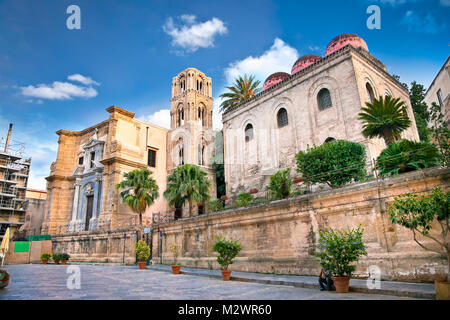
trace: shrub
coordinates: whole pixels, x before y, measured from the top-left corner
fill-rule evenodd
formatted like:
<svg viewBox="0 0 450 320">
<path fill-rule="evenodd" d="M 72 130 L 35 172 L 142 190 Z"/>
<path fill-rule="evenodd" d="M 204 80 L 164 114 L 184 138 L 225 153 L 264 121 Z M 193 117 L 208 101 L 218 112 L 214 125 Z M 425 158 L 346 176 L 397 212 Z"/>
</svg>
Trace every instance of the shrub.
<svg viewBox="0 0 450 320">
<path fill-rule="evenodd" d="M 239 207 L 243 207 L 249 205 L 253 199 L 253 195 L 252 195 L 249 193 L 240 193 L 237 198 L 236 201 L 236 206 Z"/>
<path fill-rule="evenodd" d="M 66 253 L 62 253 L 64 254 L 61 254 L 61 260 L 64 261 L 68 261 L 70 259 L 70 255 Z"/>
<path fill-rule="evenodd" d="M 297 171 L 302 173 L 303 181 L 310 184 L 325 183 L 334 188 L 342 186 L 352 181 L 359 181 L 365 177 L 366 173 L 366 153 L 363 145 L 353 142 L 342 140 L 329 142 L 317 147 L 310 148 L 306 151 L 301 151 L 296 155 L 297 165 Z"/>
<path fill-rule="evenodd" d="M 275 173 L 270 179 L 269 189 L 269 193 L 271 198 L 276 200 L 288 198 L 291 194 L 292 185 L 293 185 L 290 175 L 290 169 L 284 169 L 286 170 L 281 170 Z"/>
<path fill-rule="evenodd" d="M 53 256 L 51 254 L 47 253 L 42 253 L 40 257 L 40 259 L 41 261 L 46 260 L 51 260 L 49 259 Z"/>
<path fill-rule="evenodd" d="M 52 255 L 52 259 L 55 261 L 57 261 L 61 260 L 61 255 L 58 253 L 53 253 Z"/>
<path fill-rule="evenodd" d="M 222 270 L 227 270 L 229 265 L 233 264 L 234 259 L 239 253 L 243 249 L 238 241 L 229 241 L 223 238 L 218 236 L 213 246 L 213 251 L 219 253 L 217 260 Z"/>
<path fill-rule="evenodd" d="M 362 241 L 363 233 L 363 229 L 359 227 L 355 229 L 349 229 L 346 231 L 341 230 L 337 231 L 330 229 L 319 231 L 320 237 L 318 247 L 321 251 L 315 255 L 320 259 L 321 264 L 325 270 L 329 270 L 333 276 L 347 276 L 351 277 L 352 272 L 354 272 L 355 266 L 351 263 L 358 261 L 362 255 L 367 255 L 366 248 Z"/>
<path fill-rule="evenodd" d="M 172 244 L 169 248 L 169 249 L 172 253 L 174 257 L 174 261 L 173 265 L 178 265 L 177 262 L 177 258 L 178 260 L 179 253 L 182 247 L 176 244 Z"/>
<path fill-rule="evenodd" d="M 10 276 L 9 274 L 6 270 L 0 269 L 0 289 L 2 289 L 6 287 L 6 281 L 7 283 L 10 278 Z"/>
<path fill-rule="evenodd" d="M 222 201 L 218 199 L 214 199 L 214 200 L 209 201 L 209 210 L 212 212 L 217 212 L 223 210 L 223 205 Z"/>
<path fill-rule="evenodd" d="M 448 274 L 447 281 L 450 282 L 450 252 L 448 249 L 450 245 L 448 236 L 449 232 L 450 206 L 450 192 L 444 192 L 441 187 L 436 187 L 429 196 L 409 194 L 402 195 L 395 198 L 393 203 L 389 208 L 389 218 L 391 222 L 402 226 L 411 230 L 413 234 L 416 243 L 425 250 L 432 251 L 447 255 L 448 267 Z M 438 243 L 441 250 L 437 250 L 426 247 L 417 240 L 417 233 Z M 429 232 L 435 219 L 440 224 L 442 237 L 438 237 L 430 236 Z"/>
<path fill-rule="evenodd" d="M 416 170 L 440 165 L 439 156 L 440 158 L 439 152 L 435 146 L 425 142 L 416 142 L 404 139 L 394 143 L 384 150 L 377 159 L 377 163 L 376 167 L 379 171 L 381 176 L 386 176 L 395 175 Z"/>
<path fill-rule="evenodd" d="M 149 258 L 150 254 L 150 249 L 148 245 L 142 240 L 141 240 L 136 243 L 135 252 L 137 256 L 137 258 L 139 262 L 143 262 L 147 260 Z"/>
</svg>

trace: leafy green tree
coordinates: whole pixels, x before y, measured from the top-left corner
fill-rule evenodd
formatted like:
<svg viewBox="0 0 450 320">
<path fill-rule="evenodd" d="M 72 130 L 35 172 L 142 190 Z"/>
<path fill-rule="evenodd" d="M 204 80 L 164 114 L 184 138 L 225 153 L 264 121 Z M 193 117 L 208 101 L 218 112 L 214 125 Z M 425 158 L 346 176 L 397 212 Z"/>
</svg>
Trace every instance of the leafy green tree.
<svg viewBox="0 0 450 320">
<path fill-rule="evenodd" d="M 448 272 L 447 281 L 450 282 L 450 246 L 449 242 L 450 216 L 450 192 L 445 192 L 439 187 L 434 189 L 430 195 L 423 195 L 405 194 L 395 198 L 393 203 L 389 208 L 389 219 L 393 222 L 411 230 L 413 234 L 416 243 L 425 250 L 447 255 L 448 267 Z M 432 240 L 442 250 L 439 250 L 426 246 L 417 239 L 418 234 Z M 430 231 L 435 221 L 438 221 L 441 231 L 441 236 L 440 238 L 430 234 Z"/>
<path fill-rule="evenodd" d="M 325 270 L 329 270 L 333 276 L 341 277 L 346 276 L 350 277 L 355 270 L 355 266 L 353 263 L 358 261 L 360 257 L 367 254 L 366 247 L 364 244 L 362 239 L 364 230 L 360 227 L 355 229 L 341 230 L 335 231 L 332 229 L 319 230 L 320 237 L 318 247 L 319 251 L 315 254 L 320 260 L 322 266 Z"/>
<path fill-rule="evenodd" d="M 236 206 L 239 207 L 243 207 L 249 205 L 253 199 L 253 195 L 252 195 L 249 193 L 240 193 L 237 197 L 236 202 Z"/>
<path fill-rule="evenodd" d="M 293 186 L 292 180 L 290 176 L 290 169 L 284 169 L 286 170 L 281 170 L 277 172 L 270 178 L 269 189 L 270 197 L 273 199 L 283 199 L 288 198 L 291 194 L 292 184 Z"/>
<path fill-rule="evenodd" d="M 403 139 L 388 146 L 380 155 L 377 159 L 376 167 L 379 171 L 381 176 L 389 176 L 431 167 L 440 166 L 440 156 L 438 150 L 434 145 L 424 142 L 416 142 L 404 139 Z"/>
<path fill-rule="evenodd" d="M 400 100 L 400 98 L 394 98 L 387 95 L 384 99 L 381 95 L 378 99 L 374 98 L 373 102 L 366 102 L 366 107 L 362 108 L 362 112 L 359 115 L 359 120 L 362 120 L 363 124 L 363 135 L 367 138 L 373 138 L 378 137 L 384 139 L 387 145 L 391 144 L 399 138 L 401 133 L 402 132 L 411 126 L 411 121 L 407 115 L 406 106 L 405 102 Z"/>
<path fill-rule="evenodd" d="M 140 225 L 142 226 L 142 215 L 146 210 L 148 206 L 152 205 L 159 195 L 159 188 L 155 181 L 151 176 L 152 172 L 146 169 L 137 169 L 124 174 L 124 180 L 115 186 L 116 190 L 121 189 L 120 197 L 122 198 L 123 203 L 130 207 L 132 211 L 138 214 L 139 216 Z"/>
<path fill-rule="evenodd" d="M 425 98 L 426 90 L 423 85 L 419 84 L 415 81 L 411 83 L 411 87 L 409 90 L 409 92 L 412 108 L 414 112 L 415 119 L 419 135 L 421 141 L 425 142 L 429 142 L 429 136 L 428 123 L 430 120 L 430 112 L 428 111 L 428 107 L 424 100 Z"/>
<path fill-rule="evenodd" d="M 213 161 L 212 166 L 216 176 L 217 196 L 219 198 L 226 194 L 225 172 L 225 171 L 223 162 L 222 164 L 221 164 L 214 162 Z"/>
<path fill-rule="evenodd" d="M 432 143 L 437 146 L 440 153 L 442 162 L 446 167 L 450 167 L 450 131 L 448 123 L 444 121 L 444 117 L 441 106 L 435 103 L 432 103 L 431 110 L 431 120 L 432 126 L 430 130 L 430 135 L 432 139 Z"/>
<path fill-rule="evenodd" d="M 234 85 L 226 88 L 230 91 L 219 96 L 225 100 L 220 104 L 221 111 L 227 112 L 233 109 L 239 105 L 252 97 L 261 91 L 261 88 L 258 88 L 260 81 L 256 81 L 254 76 L 247 77 L 246 73 L 243 79 L 240 75 L 240 77 L 236 79 Z"/>
<path fill-rule="evenodd" d="M 366 176 L 366 155 L 364 146 L 358 143 L 342 140 L 338 140 L 332 142 L 326 143 L 318 147 L 310 148 L 306 151 L 301 151 L 296 155 L 297 165 L 297 171 L 302 173 L 303 182 L 314 184 L 321 183 L 325 183 L 334 188 L 340 187 L 352 181 L 359 181 Z"/>
<path fill-rule="evenodd" d="M 174 206 L 172 205 L 178 206 L 186 201 L 189 203 L 189 216 L 192 217 L 193 202 L 201 203 L 200 202 L 208 201 L 210 198 L 209 190 L 211 186 L 211 183 L 207 177 L 207 174 L 198 166 L 189 164 L 185 164 L 174 169 L 168 178 L 167 188 L 163 196 L 169 201 L 169 205 Z"/>
<path fill-rule="evenodd" d="M 242 247 L 238 241 L 229 241 L 224 238 L 218 236 L 213 246 L 213 251 L 219 253 L 217 260 L 222 269 L 223 270 L 227 270 L 229 265 L 233 264 L 234 259 L 239 253 L 242 249 Z"/>
</svg>

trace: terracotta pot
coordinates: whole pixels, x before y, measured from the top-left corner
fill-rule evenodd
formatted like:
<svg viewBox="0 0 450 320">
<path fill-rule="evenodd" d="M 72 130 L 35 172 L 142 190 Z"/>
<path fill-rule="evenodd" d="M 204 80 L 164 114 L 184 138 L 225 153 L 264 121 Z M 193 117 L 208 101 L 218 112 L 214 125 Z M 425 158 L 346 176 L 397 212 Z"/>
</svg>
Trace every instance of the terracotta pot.
<svg viewBox="0 0 450 320">
<path fill-rule="evenodd" d="M 224 281 L 228 281 L 230 280 L 230 276 L 232 271 L 230 270 L 223 270 L 221 271 L 222 273 L 222 277 Z"/>
<path fill-rule="evenodd" d="M 55 260 L 56 261 L 54 261 L 56 265 L 57 263 L 57 266 L 60 262 L 60 260 Z"/>
<path fill-rule="evenodd" d="M 228 197 L 225 195 L 221 197 L 220 200 L 224 201 L 228 200 Z"/>
<path fill-rule="evenodd" d="M 437 281 L 436 279 L 435 283 L 436 299 L 437 300 L 450 300 L 450 282 L 442 281 Z"/>
<path fill-rule="evenodd" d="M 250 194 L 254 194 L 258 193 L 258 189 L 251 189 L 250 192 Z"/>
<path fill-rule="evenodd" d="M 300 183 L 304 180 L 301 178 L 296 178 L 292 180 L 294 181 L 292 182 L 295 184 Z"/>
<path fill-rule="evenodd" d="M 145 261 L 141 261 L 143 262 L 138 262 L 139 268 L 140 270 L 144 270 L 146 266 L 147 262 Z"/>
<path fill-rule="evenodd" d="M 172 270 L 172 273 L 175 274 L 180 274 L 181 265 L 173 265 L 171 266 Z"/>
<path fill-rule="evenodd" d="M 350 277 L 346 276 L 340 277 L 335 277 L 333 276 L 334 285 L 335 285 L 337 294 L 338 293 L 348 293 L 349 291 L 349 285 Z"/>
<path fill-rule="evenodd" d="M 9 279 L 0 280 L 0 289 L 6 288 L 9 284 L 9 280 L 11 279 L 7 278 Z"/>
<path fill-rule="evenodd" d="M 67 261 L 68 260 L 63 260 L 61 261 L 62 265 L 66 265 Z"/>
<path fill-rule="evenodd" d="M 47 264 L 48 262 L 48 260 L 42 260 L 43 265 L 44 264 Z"/>
</svg>

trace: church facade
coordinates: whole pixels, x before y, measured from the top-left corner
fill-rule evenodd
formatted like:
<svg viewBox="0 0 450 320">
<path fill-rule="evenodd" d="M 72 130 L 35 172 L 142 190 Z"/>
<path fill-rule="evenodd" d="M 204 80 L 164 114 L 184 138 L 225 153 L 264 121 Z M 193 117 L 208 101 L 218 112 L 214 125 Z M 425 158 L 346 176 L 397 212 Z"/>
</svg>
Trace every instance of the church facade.
<svg viewBox="0 0 450 320">
<path fill-rule="evenodd" d="M 308 55 L 300 58 L 293 66 L 291 74 L 278 72 L 268 77 L 264 84 L 263 91 L 251 99 L 223 115 L 225 177 L 227 194 L 232 199 L 242 192 L 248 192 L 252 189 L 258 189 L 257 197 L 264 197 L 271 177 L 276 171 L 286 168 L 291 169 L 291 176 L 298 176 L 295 155 L 309 146 L 320 145 L 328 141 L 343 139 L 363 144 L 366 148 L 368 168 L 386 146 L 382 139 L 366 139 L 362 134 L 362 123 L 358 118 L 358 114 L 367 101 L 371 101 L 376 97 L 388 95 L 401 98 L 407 105 L 407 114 L 414 124 L 401 135 L 405 138 L 418 141 L 419 139 L 408 91 L 387 72 L 385 65 L 369 53 L 367 45 L 361 37 L 351 34 L 345 34 L 337 37 L 329 44 L 324 58 L 316 55 Z"/>
</svg>

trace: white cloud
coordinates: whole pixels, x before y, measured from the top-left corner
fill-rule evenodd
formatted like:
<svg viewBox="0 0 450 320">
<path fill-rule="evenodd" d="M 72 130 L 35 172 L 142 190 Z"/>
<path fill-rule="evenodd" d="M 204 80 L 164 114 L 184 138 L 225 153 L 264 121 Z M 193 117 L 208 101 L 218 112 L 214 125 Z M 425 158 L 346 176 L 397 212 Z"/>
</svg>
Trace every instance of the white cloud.
<svg viewBox="0 0 450 320">
<path fill-rule="evenodd" d="M 450 6 L 450 0 L 440 0 L 440 4 L 443 6 Z"/>
<path fill-rule="evenodd" d="M 290 46 L 280 39 L 276 38 L 271 48 L 261 55 L 256 57 L 250 56 L 244 59 L 230 63 L 228 67 L 224 70 L 228 84 L 232 84 L 237 77 L 242 76 L 246 73 L 249 75 L 255 75 L 255 78 L 259 80 L 263 83 L 268 76 L 276 72 L 285 72 L 290 73 L 293 65 L 298 58 L 299 55 L 297 50 Z"/>
<path fill-rule="evenodd" d="M 172 46 L 176 47 L 180 47 L 190 52 L 194 52 L 201 48 L 205 48 L 214 47 L 214 41 L 216 36 L 226 34 L 228 31 L 223 21 L 217 18 L 213 18 L 205 22 L 196 23 L 196 17 L 192 15 L 188 15 L 184 14 L 180 18 L 185 24 L 179 27 L 175 25 L 173 20 L 170 16 L 163 28 L 163 30 L 172 37 Z"/>
<path fill-rule="evenodd" d="M 170 114 L 170 110 L 168 109 L 162 109 L 150 115 L 141 117 L 140 119 L 165 128 L 170 129 L 170 121 L 171 123 Z"/>
<path fill-rule="evenodd" d="M 297 50 L 290 46 L 280 39 L 276 38 L 272 46 L 260 56 L 252 56 L 230 63 L 228 67 L 223 70 L 227 81 L 226 86 L 230 86 L 236 78 L 245 74 L 249 75 L 254 75 L 256 80 L 260 80 L 262 86 L 266 78 L 273 73 L 278 72 L 285 72 L 290 73 L 293 65 L 298 58 L 299 55 Z M 214 100 L 213 113 L 213 128 L 219 130 L 222 128 L 220 105 L 223 101 L 219 96 L 227 90 L 224 88 Z"/>
<path fill-rule="evenodd" d="M 80 74 L 72 74 L 74 75 L 69 75 L 67 79 L 71 81 L 77 81 L 85 85 L 99 85 L 101 84 L 95 81 L 91 78 L 90 77 L 86 77 Z"/>
<path fill-rule="evenodd" d="M 72 99 L 76 97 L 83 98 L 91 98 L 97 96 L 98 93 L 97 90 L 91 87 L 87 87 L 71 84 L 73 83 L 56 81 L 51 84 L 39 84 L 35 86 L 30 85 L 25 87 L 21 87 L 22 94 L 25 96 L 30 97 L 53 100 L 63 100 Z M 96 82 L 89 78 L 85 78 L 84 80 L 89 79 L 94 82 Z"/>
</svg>

